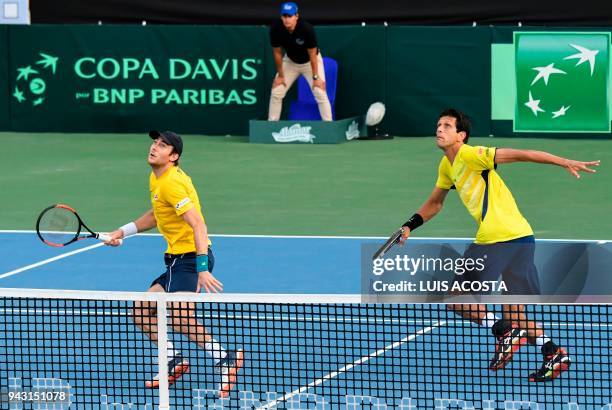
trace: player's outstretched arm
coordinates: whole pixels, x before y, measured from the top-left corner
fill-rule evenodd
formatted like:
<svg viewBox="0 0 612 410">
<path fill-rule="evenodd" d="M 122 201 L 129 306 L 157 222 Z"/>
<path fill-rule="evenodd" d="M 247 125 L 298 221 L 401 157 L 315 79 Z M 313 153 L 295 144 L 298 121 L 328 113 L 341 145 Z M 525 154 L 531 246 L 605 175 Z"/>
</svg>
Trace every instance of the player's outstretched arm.
<svg viewBox="0 0 612 410">
<path fill-rule="evenodd" d="M 563 167 L 571 174 L 577 178 L 581 178 L 579 172 L 595 173 L 597 171 L 589 167 L 600 165 L 600 161 L 581 161 L 573 160 L 561 157 L 542 151 L 524 150 L 505 148 L 497 148 L 495 156 L 495 163 L 500 164 L 515 162 L 530 162 L 555 165 Z"/>
<path fill-rule="evenodd" d="M 439 213 L 443 206 L 446 197 L 449 191 L 436 186 L 426 201 L 411 219 L 411 220 L 418 215 L 422 218 L 422 222 L 426 222 L 433 218 L 437 214 Z M 402 226 L 403 233 L 399 243 L 403 245 L 403 244 L 409 237 L 411 230 L 408 226 Z"/>
<path fill-rule="evenodd" d="M 112 240 L 106 243 L 107 245 L 116 246 L 120 245 L 121 243 L 120 239 L 133 235 L 139 232 L 150 230 L 156 226 L 156 219 L 153 211 L 154 210 L 150 209 L 140 217 L 134 221 L 124 225 L 116 230 L 110 233 Z"/>
</svg>

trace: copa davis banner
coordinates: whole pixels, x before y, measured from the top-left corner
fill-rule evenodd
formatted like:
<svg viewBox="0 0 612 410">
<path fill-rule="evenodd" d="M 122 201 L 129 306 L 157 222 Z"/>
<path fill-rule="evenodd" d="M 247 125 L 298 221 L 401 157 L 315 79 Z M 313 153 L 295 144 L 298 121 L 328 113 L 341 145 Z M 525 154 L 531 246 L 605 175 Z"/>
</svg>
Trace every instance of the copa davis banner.
<svg viewBox="0 0 612 410">
<path fill-rule="evenodd" d="M 517 243 L 482 245 L 475 249 L 471 241 L 461 240 L 417 239 L 412 238 L 402 247 L 397 245 L 379 259 L 371 259 L 382 243 L 367 243 L 362 245 L 361 260 L 361 282 L 362 294 L 365 302 L 440 302 L 517 303 L 521 304 L 544 303 L 575 303 L 610 302 L 612 295 L 612 276 L 609 271 L 612 264 L 612 243 L 607 241 L 536 241 L 535 245 L 528 243 Z M 524 291 L 527 287 L 522 276 L 527 269 L 525 264 L 520 265 L 520 272 L 514 272 L 517 260 L 524 260 L 529 264 L 533 261 L 532 275 L 539 292 Z M 534 255 L 533 259 L 529 259 L 530 254 Z"/>
<path fill-rule="evenodd" d="M 35 124 L 40 124 L 40 130 L 85 131 L 107 131 L 138 132 L 152 128 L 179 129 L 183 132 L 212 133 L 244 132 L 250 119 L 257 117 L 267 102 L 269 91 L 263 78 L 265 64 L 263 27 L 105 27 L 68 27 L 62 31 L 42 26 L 11 32 L 9 71 L 12 126 L 16 130 L 37 128 Z"/>
</svg>

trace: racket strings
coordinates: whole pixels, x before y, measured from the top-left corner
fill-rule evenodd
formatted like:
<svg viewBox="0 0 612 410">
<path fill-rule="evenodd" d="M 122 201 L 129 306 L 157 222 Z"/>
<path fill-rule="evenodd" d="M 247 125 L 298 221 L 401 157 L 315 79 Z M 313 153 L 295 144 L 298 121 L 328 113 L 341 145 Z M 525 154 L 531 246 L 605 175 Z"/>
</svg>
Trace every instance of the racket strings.
<svg viewBox="0 0 612 410">
<path fill-rule="evenodd" d="M 54 244 L 63 245 L 73 240 L 79 230 L 80 223 L 76 215 L 72 212 L 63 208 L 56 207 L 48 210 L 41 217 L 38 227 L 39 232 L 43 240 Z"/>
</svg>

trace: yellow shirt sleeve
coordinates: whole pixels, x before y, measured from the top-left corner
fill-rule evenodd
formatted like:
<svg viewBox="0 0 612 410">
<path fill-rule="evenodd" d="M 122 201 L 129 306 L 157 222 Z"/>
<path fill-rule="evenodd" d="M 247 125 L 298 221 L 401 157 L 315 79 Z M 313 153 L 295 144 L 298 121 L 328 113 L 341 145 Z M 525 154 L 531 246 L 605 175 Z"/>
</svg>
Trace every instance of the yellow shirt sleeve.
<svg viewBox="0 0 612 410">
<path fill-rule="evenodd" d="M 447 190 L 450 190 L 454 184 L 450 175 L 450 165 L 446 157 L 443 157 L 439 164 L 438 171 L 438 177 L 436 183 L 436 187 Z"/>
<path fill-rule="evenodd" d="M 461 150 L 461 157 L 468 167 L 476 171 L 491 170 L 495 168 L 495 161 L 494 163 L 496 148 L 492 147 L 476 146 L 472 146 L 464 145 Z"/>
<path fill-rule="evenodd" d="M 193 199 L 189 195 L 187 188 L 179 181 L 172 181 L 172 183 L 164 184 L 161 194 L 164 200 L 174 208 L 176 215 L 180 216 L 191 209 L 195 206 Z"/>
</svg>

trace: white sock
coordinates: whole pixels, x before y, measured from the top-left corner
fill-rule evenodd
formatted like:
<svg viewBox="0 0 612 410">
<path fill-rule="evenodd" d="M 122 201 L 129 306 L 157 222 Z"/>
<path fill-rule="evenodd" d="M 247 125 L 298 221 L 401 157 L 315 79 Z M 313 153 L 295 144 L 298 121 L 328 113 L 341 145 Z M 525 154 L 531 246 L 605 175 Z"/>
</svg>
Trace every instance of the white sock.
<svg viewBox="0 0 612 410">
<path fill-rule="evenodd" d="M 543 335 L 536 337 L 536 345 L 541 348 L 543 347 L 543 345 L 552 340 L 548 337 L 549 336 Z"/>
<path fill-rule="evenodd" d="M 485 317 L 482 320 L 482 325 L 488 328 L 493 328 L 494 324 L 500 319 L 493 314 L 494 313 L 488 312 L 487 312 Z"/>
<path fill-rule="evenodd" d="M 224 348 L 215 340 L 211 339 L 210 341 L 205 343 L 205 350 L 210 353 L 215 363 L 218 364 L 221 359 L 225 358 L 227 354 Z"/>
<path fill-rule="evenodd" d="M 177 350 L 174 350 L 173 342 L 169 341 L 167 343 L 167 355 L 169 360 L 180 354 L 181 353 Z"/>
</svg>

